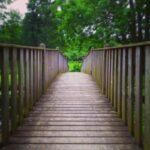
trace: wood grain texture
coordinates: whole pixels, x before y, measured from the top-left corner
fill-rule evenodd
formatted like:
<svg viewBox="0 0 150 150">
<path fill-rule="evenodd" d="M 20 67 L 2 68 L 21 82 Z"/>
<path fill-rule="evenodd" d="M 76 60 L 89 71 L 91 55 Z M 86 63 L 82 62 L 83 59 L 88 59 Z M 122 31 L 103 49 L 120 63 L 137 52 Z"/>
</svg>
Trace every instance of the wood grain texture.
<svg viewBox="0 0 150 150">
<path fill-rule="evenodd" d="M 2 141 L 3 143 L 7 143 L 7 140 L 9 136 L 9 107 L 10 103 L 9 98 L 9 50 L 8 48 L 4 48 L 2 51 L 2 109 L 3 107 L 2 112 Z"/>
<path fill-rule="evenodd" d="M 18 83 L 17 78 L 18 72 L 17 57 L 17 49 L 13 49 L 12 51 L 11 58 L 11 131 L 14 132 L 17 126 L 18 119 L 17 117 L 18 113 L 16 107 L 17 109 L 17 100 L 18 94 L 17 90 L 19 89 L 17 89 Z"/>
<path fill-rule="evenodd" d="M 150 46 L 146 46 L 145 49 L 145 67 L 146 65 L 145 72 L 145 115 L 144 115 L 146 122 L 145 120 L 145 125 L 144 140 L 144 150 L 149 150 L 150 146 L 150 110 L 149 112 L 150 108 Z"/>
<path fill-rule="evenodd" d="M 47 91 L 41 98 L 39 102 L 34 106 L 32 111 L 28 117 L 24 120 L 24 124 L 18 128 L 15 134 L 12 135 L 9 140 L 10 145 L 3 148 L 4 150 L 11 149 L 23 150 L 34 149 L 40 149 L 67 150 L 93 150 L 106 149 L 104 150 L 116 149 L 129 150 L 133 149 L 138 150 L 138 148 L 135 144 L 133 140 L 126 127 L 118 116 L 117 114 L 106 97 L 100 93 L 98 85 L 94 82 L 91 76 L 83 73 L 66 73 L 58 76 L 51 85 L 51 86 Z"/>
</svg>

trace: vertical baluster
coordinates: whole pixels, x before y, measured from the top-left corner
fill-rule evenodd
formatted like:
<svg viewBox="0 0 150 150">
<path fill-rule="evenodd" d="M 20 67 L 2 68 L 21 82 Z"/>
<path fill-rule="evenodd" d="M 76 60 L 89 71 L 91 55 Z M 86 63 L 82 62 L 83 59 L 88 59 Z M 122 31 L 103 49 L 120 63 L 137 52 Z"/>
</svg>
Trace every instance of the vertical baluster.
<svg viewBox="0 0 150 150">
<path fill-rule="evenodd" d="M 118 92 L 117 96 L 118 94 L 117 99 L 117 104 L 118 110 L 117 108 L 119 116 L 121 117 L 122 107 L 121 106 L 122 100 L 121 96 L 122 98 L 122 49 L 118 49 Z"/>
<path fill-rule="evenodd" d="M 45 48 L 42 52 L 42 92 L 43 94 L 46 90 L 46 86 L 45 82 L 47 81 L 45 81 L 46 75 L 46 59 L 45 61 L 46 58 L 45 53 L 46 55 L 45 50 L 46 52 Z M 58 66 L 59 68 L 59 65 Z"/>
<path fill-rule="evenodd" d="M 117 109 L 117 97 L 118 83 L 118 51 L 119 50 L 115 49 L 114 54 L 114 107 L 116 111 Z"/>
<path fill-rule="evenodd" d="M 37 55 L 36 53 L 37 57 L 37 58 L 36 62 L 37 60 L 36 64 L 37 70 L 36 74 L 37 78 L 37 88 L 36 86 L 37 91 L 36 89 L 37 93 L 36 91 L 37 97 L 37 101 L 39 98 L 39 50 L 36 51 Z"/>
<path fill-rule="evenodd" d="M 133 48 L 129 48 L 128 53 L 128 91 L 127 106 L 128 110 L 127 111 L 127 122 L 128 128 L 131 134 L 132 133 L 133 135 L 133 109 L 134 93 L 134 62 L 135 58 L 134 56 L 134 52 Z"/>
<path fill-rule="evenodd" d="M 24 57 L 24 49 L 20 49 L 19 52 L 19 59 L 18 68 L 19 68 L 18 72 L 19 90 L 18 106 L 19 120 L 19 124 L 21 124 L 23 120 L 24 108 L 24 98 L 25 90 L 24 92 L 25 80 L 25 72 L 24 68 L 25 70 Z"/>
<path fill-rule="evenodd" d="M 106 80 L 104 81 L 106 81 L 105 85 L 106 89 L 106 96 L 108 96 L 108 50 L 106 50 Z"/>
<path fill-rule="evenodd" d="M 113 97 L 114 93 L 114 50 L 111 50 L 111 84 L 110 97 L 112 105 L 114 105 L 114 95 Z"/>
<path fill-rule="evenodd" d="M 30 50 L 30 108 L 32 108 L 34 103 L 33 89 L 33 84 L 34 84 L 33 80 L 34 82 L 33 73 L 34 68 L 33 65 L 34 67 L 33 62 L 33 53 L 34 55 L 33 51 L 35 50 Z"/>
<path fill-rule="evenodd" d="M 110 93 L 109 94 L 110 90 L 110 50 L 108 50 L 108 69 L 107 82 L 107 92 L 108 90 L 107 96 L 109 100 L 111 99 L 109 99 Z"/>
<path fill-rule="evenodd" d="M 24 99 L 25 105 L 25 112 L 24 112 L 26 117 L 27 113 L 28 115 L 29 109 L 29 97 L 30 99 L 29 91 L 30 93 L 29 88 L 30 88 L 29 85 L 29 50 L 27 49 L 25 49 L 24 53 L 25 51 L 25 101 Z"/>
<path fill-rule="evenodd" d="M 135 50 L 136 55 L 135 74 L 135 127 L 134 125 L 135 133 L 134 131 L 135 135 L 135 138 L 137 143 L 141 144 L 141 130 L 142 114 L 142 64 L 143 66 L 142 61 L 142 54 L 141 49 L 140 47 L 136 47 L 136 52 Z"/>
<path fill-rule="evenodd" d="M 17 92 L 18 94 L 17 90 L 18 92 L 17 83 L 18 68 L 17 65 L 17 49 L 15 48 L 13 48 L 11 52 L 11 64 L 10 62 L 11 66 L 11 131 L 14 132 L 17 126 L 17 119 L 18 121 L 17 114 Z"/>
<path fill-rule="evenodd" d="M 102 85 L 103 83 L 102 88 L 103 86 L 102 90 L 103 94 L 106 94 L 106 52 L 107 51 L 103 50 L 103 65 L 102 63 L 103 67 L 102 82 L 103 82 Z"/>
<path fill-rule="evenodd" d="M 123 59 L 122 64 L 122 119 L 126 124 L 127 122 L 127 70 L 128 72 L 127 68 L 127 64 L 128 56 L 127 58 L 128 54 L 127 56 L 128 51 L 125 47 L 122 51 L 123 51 L 123 56 L 122 61 Z"/>
<path fill-rule="evenodd" d="M 7 48 L 3 48 L 2 55 L 2 143 L 7 143 L 9 135 L 9 49 Z"/>
<path fill-rule="evenodd" d="M 150 146 L 150 46 L 146 46 L 145 49 L 145 67 L 146 65 L 145 70 L 145 110 L 144 108 L 145 112 L 145 116 L 144 114 L 145 119 L 144 128 L 145 129 L 144 132 L 144 150 L 149 150 Z"/>
<path fill-rule="evenodd" d="M 34 91 L 34 105 L 36 103 L 37 99 L 37 73 L 38 75 L 37 68 L 37 51 L 38 50 L 34 49 L 34 55 L 33 62 L 33 66 L 34 70 L 33 68 L 34 72 L 34 79 L 33 77 L 34 83 L 33 87 Z"/>
</svg>

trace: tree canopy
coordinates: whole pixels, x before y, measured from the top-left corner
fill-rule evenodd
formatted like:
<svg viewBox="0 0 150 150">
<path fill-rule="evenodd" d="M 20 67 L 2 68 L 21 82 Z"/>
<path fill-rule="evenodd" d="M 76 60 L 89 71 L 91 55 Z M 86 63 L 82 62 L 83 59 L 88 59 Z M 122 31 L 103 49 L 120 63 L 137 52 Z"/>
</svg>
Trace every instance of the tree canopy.
<svg viewBox="0 0 150 150">
<path fill-rule="evenodd" d="M 149 40 L 150 38 L 150 17 L 149 12 L 150 4 L 148 0 L 91 0 L 29 0 L 28 7 L 28 11 L 23 19 L 21 19 L 20 14 L 14 11 L 6 14 L 1 11 L 0 16 L 1 21 L 4 22 L 0 26 L 0 42 L 11 43 L 17 43 L 21 44 L 38 46 L 41 43 L 45 43 L 47 47 L 60 47 L 61 51 L 67 56 L 69 60 L 76 60 L 80 61 L 85 54 L 89 51 L 91 47 L 102 47 L 106 44 L 113 46 L 130 43 Z M 5 9 L 5 6 L 12 0 L 2 0 L 0 3 L 0 9 Z"/>
</svg>

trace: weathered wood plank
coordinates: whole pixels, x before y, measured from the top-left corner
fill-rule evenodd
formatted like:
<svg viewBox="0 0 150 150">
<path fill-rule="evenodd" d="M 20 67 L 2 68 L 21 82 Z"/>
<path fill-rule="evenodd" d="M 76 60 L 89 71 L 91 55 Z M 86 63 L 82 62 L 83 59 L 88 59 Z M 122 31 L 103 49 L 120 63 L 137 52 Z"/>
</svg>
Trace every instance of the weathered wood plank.
<svg viewBox="0 0 150 150">
<path fill-rule="evenodd" d="M 115 50 L 114 55 L 114 105 L 113 105 L 116 111 L 117 111 L 117 94 L 118 86 L 117 88 L 118 84 L 118 52 L 119 51 Z"/>
<path fill-rule="evenodd" d="M 10 106 L 9 97 L 9 67 L 10 69 L 9 64 L 9 50 L 8 48 L 4 48 L 2 51 L 2 141 L 4 144 L 8 142 L 9 132 L 9 104 Z"/>
<path fill-rule="evenodd" d="M 128 50 L 127 49 L 123 49 L 122 52 L 123 52 L 122 63 L 122 92 L 121 90 L 122 94 L 122 105 L 121 103 L 122 107 L 122 119 L 125 123 L 126 125 L 127 121 L 127 72 L 128 72 L 127 68 L 128 56 L 127 58 L 128 54 Z"/>
<path fill-rule="evenodd" d="M 135 71 L 135 123 L 134 130 L 136 142 L 139 144 L 141 144 L 142 136 L 142 54 L 141 47 L 137 47 L 135 53 L 136 58 Z"/>
<path fill-rule="evenodd" d="M 18 69 L 19 67 L 18 72 L 18 78 L 19 82 L 18 80 L 19 94 L 18 103 L 17 107 L 18 107 L 19 120 L 19 124 L 21 124 L 23 120 L 23 116 L 25 111 L 24 107 L 25 105 L 25 98 L 24 100 L 25 92 L 25 66 L 24 59 L 25 61 L 24 56 L 24 49 L 20 49 L 19 52 L 19 58 Z"/>
<path fill-rule="evenodd" d="M 11 60 L 11 130 L 13 133 L 16 129 L 18 121 L 17 111 L 16 107 L 17 109 L 17 101 L 18 91 L 17 93 L 18 89 L 17 88 L 18 84 L 17 77 L 18 73 L 17 54 L 17 49 L 12 49 Z"/>
<path fill-rule="evenodd" d="M 145 127 L 144 132 L 144 150 L 149 150 L 150 146 L 150 46 L 146 46 L 145 49 L 145 67 L 146 65 L 145 72 L 145 106 L 144 110 L 145 108 L 145 113 L 144 118 L 145 116 L 144 129 Z"/>
<path fill-rule="evenodd" d="M 25 62 L 25 95 L 24 100 L 25 110 L 24 108 L 25 112 L 24 112 L 26 117 L 27 113 L 28 115 L 29 110 L 29 106 L 30 94 L 29 79 L 29 50 L 27 49 L 24 50 L 25 56 L 24 54 L 25 60 L 24 64 Z"/>
<path fill-rule="evenodd" d="M 30 97 L 29 106 L 31 110 L 34 103 L 34 101 L 33 98 L 34 100 L 33 93 L 33 86 L 34 82 L 33 84 L 34 79 L 33 74 L 33 50 L 30 50 L 29 57 L 29 79 L 30 93 Z"/>
<path fill-rule="evenodd" d="M 133 110 L 134 104 L 134 99 L 135 101 L 134 94 L 134 71 L 135 73 L 134 69 L 135 71 L 134 64 L 135 64 L 134 59 L 135 61 L 134 51 L 131 47 L 128 51 L 128 91 L 127 106 L 127 122 L 128 128 L 131 134 L 132 133 L 133 135 L 133 122 L 134 124 L 133 114 L 134 108 Z"/>
<path fill-rule="evenodd" d="M 119 116 L 121 117 L 122 113 L 121 115 L 122 111 L 122 104 L 121 106 L 122 102 L 122 51 L 120 48 L 118 51 L 118 87 L 117 85 L 118 89 L 117 92 L 118 90 L 117 95 L 117 108 Z"/>
</svg>

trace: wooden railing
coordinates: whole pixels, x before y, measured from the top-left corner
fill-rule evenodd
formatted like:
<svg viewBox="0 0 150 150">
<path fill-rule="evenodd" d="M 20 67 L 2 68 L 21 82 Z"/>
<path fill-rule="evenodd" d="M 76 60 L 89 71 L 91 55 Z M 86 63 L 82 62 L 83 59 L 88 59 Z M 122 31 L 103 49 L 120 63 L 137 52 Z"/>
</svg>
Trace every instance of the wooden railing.
<svg viewBox="0 0 150 150">
<path fill-rule="evenodd" d="M 114 108 L 127 126 L 130 132 L 134 137 L 136 142 L 140 145 L 144 145 L 144 149 L 147 150 L 150 148 L 150 42 L 139 43 L 132 45 L 128 45 L 117 47 L 111 48 L 93 49 L 84 59 L 82 68 L 82 72 L 84 72 L 92 75 L 99 85 L 102 93 L 108 97 Z"/>
<path fill-rule="evenodd" d="M 18 125 L 20 125 L 23 121 L 24 117 L 26 117 L 33 106 L 39 99 L 41 95 L 45 92 L 47 88 L 58 73 L 62 72 L 66 72 L 68 69 L 67 60 L 58 50 L 52 49 L 48 49 L 37 47 L 31 47 L 12 45 L 8 45 L 0 44 L 0 143 L 3 144 L 7 143 L 9 137 L 11 133 L 15 131 Z"/>
</svg>

